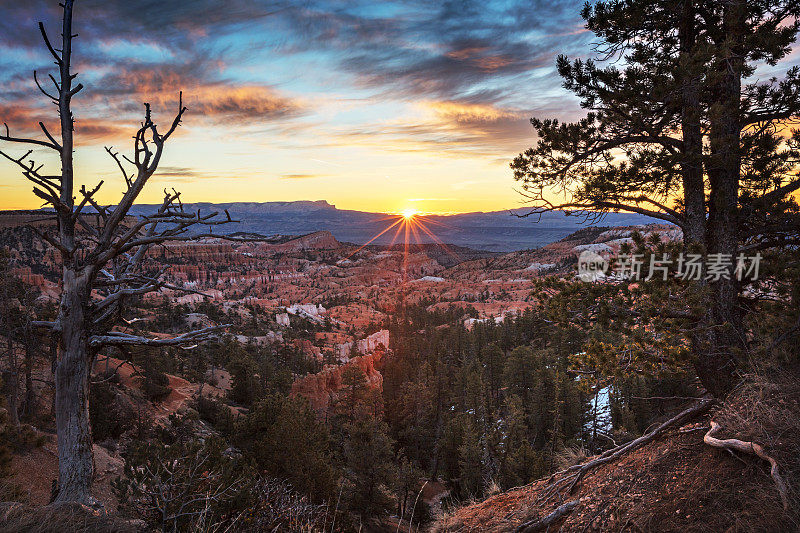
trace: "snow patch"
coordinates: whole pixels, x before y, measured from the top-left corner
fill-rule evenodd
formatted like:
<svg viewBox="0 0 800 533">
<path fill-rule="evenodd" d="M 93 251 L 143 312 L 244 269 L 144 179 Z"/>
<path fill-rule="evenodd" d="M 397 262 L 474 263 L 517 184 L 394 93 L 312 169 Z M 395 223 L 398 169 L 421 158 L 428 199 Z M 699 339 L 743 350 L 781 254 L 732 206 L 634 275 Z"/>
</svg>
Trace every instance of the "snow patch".
<svg viewBox="0 0 800 533">
<path fill-rule="evenodd" d="M 426 276 L 419 278 L 412 281 L 421 282 L 426 282 L 424 281 L 433 282 L 444 282 L 445 278 L 433 276 Z"/>
</svg>

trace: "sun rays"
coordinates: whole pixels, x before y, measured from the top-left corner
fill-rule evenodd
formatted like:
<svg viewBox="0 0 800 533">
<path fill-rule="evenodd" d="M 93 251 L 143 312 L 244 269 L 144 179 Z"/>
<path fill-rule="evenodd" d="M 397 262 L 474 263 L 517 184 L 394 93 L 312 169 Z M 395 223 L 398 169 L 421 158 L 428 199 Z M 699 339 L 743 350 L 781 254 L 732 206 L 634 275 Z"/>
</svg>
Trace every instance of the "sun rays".
<svg viewBox="0 0 800 533">
<path fill-rule="evenodd" d="M 365 243 L 347 255 L 344 259 L 349 259 L 363 249 L 394 229 L 391 239 L 388 244 L 390 248 L 397 244 L 402 244 L 403 248 L 402 279 L 404 284 L 407 280 L 409 255 L 411 245 L 434 244 L 440 247 L 449 255 L 460 261 L 460 256 L 441 240 L 429 226 L 437 226 L 444 227 L 445 225 L 431 217 L 413 209 L 407 209 L 397 214 L 389 215 L 384 219 L 390 222 L 389 225 Z"/>
</svg>

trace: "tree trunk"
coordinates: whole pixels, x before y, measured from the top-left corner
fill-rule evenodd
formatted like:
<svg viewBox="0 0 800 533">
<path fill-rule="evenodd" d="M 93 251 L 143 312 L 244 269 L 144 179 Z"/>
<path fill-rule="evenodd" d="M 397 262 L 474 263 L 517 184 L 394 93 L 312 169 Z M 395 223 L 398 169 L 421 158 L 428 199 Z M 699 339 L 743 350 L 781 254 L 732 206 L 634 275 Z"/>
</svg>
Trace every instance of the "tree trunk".
<svg viewBox="0 0 800 533">
<path fill-rule="evenodd" d="M 81 267 L 76 239 L 74 210 L 73 139 L 74 126 L 71 105 L 73 77 L 70 72 L 73 32 L 72 28 L 73 0 L 64 0 L 59 69 L 60 78 L 58 105 L 61 130 L 61 158 L 60 200 L 57 212 L 62 265 L 62 292 L 59 312 L 60 344 L 54 371 L 55 393 L 55 413 L 58 442 L 59 473 L 56 502 L 93 503 L 90 492 L 93 475 L 93 457 L 88 405 L 88 387 L 90 370 L 89 339 L 91 320 L 89 313 L 92 274 L 88 267 Z"/>
<path fill-rule="evenodd" d="M 725 38 L 720 55 L 717 59 L 715 101 L 709 110 L 711 125 L 709 139 L 710 155 L 708 172 L 710 184 L 707 248 L 709 253 L 724 254 L 734 262 L 738 247 L 738 199 L 741 159 L 740 147 L 741 121 L 740 116 L 743 61 L 742 46 L 747 4 L 742 0 L 734 0 L 725 5 L 723 19 Z M 739 287 L 730 268 L 729 277 L 710 282 L 711 302 L 705 321 L 707 330 L 703 351 L 695 364 L 698 375 L 708 391 L 717 396 L 722 396 L 734 386 L 737 361 L 744 347 L 744 341 L 741 337 L 741 315 L 737 306 Z"/>
<path fill-rule="evenodd" d="M 702 162 L 703 152 L 703 141 L 701 124 L 699 79 L 702 74 L 699 70 L 703 67 L 696 61 L 695 54 L 696 36 L 697 32 L 693 2 L 689 0 L 684 0 L 682 10 L 679 30 L 680 48 L 679 68 L 683 76 L 681 92 L 681 124 L 683 143 L 682 179 L 686 224 L 684 235 L 684 240 L 687 245 L 703 243 L 705 236 L 706 216 L 704 183 Z"/>
<path fill-rule="evenodd" d="M 36 415 L 36 399 L 32 376 L 34 361 L 33 350 L 29 343 L 26 343 L 25 348 L 25 382 L 26 392 L 24 410 L 25 416 L 29 419 Z"/>
<path fill-rule="evenodd" d="M 86 316 L 90 293 L 87 274 L 77 275 L 74 270 L 65 268 L 61 308 L 61 347 L 55 373 L 55 395 L 59 466 L 57 502 L 76 501 L 82 503 L 92 503 L 90 490 L 93 476 L 93 455 L 88 400 L 90 365 Z"/>
</svg>

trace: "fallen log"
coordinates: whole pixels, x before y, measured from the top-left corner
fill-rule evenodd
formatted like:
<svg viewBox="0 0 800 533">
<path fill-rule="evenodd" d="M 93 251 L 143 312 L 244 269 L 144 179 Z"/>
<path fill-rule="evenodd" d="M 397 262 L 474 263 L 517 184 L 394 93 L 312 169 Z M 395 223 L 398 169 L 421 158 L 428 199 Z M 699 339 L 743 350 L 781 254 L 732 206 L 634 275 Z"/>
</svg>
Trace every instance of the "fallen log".
<svg viewBox="0 0 800 533">
<path fill-rule="evenodd" d="M 515 533 L 535 533 L 547 529 L 548 527 L 573 511 L 575 507 L 579 504 L 579 500 L 574 500 L 563 504 L 546 516 L 540 519 L 536 519 L 523 523 L 515 529 Z"/>
<path fill-rule="evenodd" d="M 686 420 L 699 415 L 709 410 L 713 403 L 712 397 L 704 397 L 701 401 L 691 406 L 672 418 L 664 422 L 648 433 L 627 443 L 607 451 L 594 459 L 582 464 L 571 467 L 564 471 L 566 473 L 577 471 L 567 492 L 571 493 L 587 472 L 601 465 L 612 461 L 652 441 L 666 430 Z"/>
<path fill-rule="evenodd" d="M 765 452 L 762 446 L 753 442 L 736 439 L 720 439 L 713 436 L 718 433 L 721 427 L 718 423 L 712 420 L 710 423 L 711 427 L 705 435 L 703 440 L 708 445 L 717 448 L 728 450 L 735 450 L 744 453 L 755 455 L 771 464 L 770 474 L 776 485 L 783 504 L 784 510 L 788 510 L 789 506 L 788 491 L 785 483 L 779 473 L 779 467 L 777 461 Z"/>
</svg>

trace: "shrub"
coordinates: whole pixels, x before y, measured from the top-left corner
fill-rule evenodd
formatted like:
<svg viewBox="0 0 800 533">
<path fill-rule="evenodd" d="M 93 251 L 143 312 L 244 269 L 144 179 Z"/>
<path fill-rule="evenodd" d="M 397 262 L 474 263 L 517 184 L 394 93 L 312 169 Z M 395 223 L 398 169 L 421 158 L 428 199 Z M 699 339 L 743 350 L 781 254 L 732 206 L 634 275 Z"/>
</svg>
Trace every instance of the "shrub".
<svg viewBox="0 0 800 533">
<path fill-rule="evenodd" d="M 260 478 L 248 491 L 252 504 L 242 521 L 243 527 L 255 531 L 291 531 L 304 532 L 319 531 L 324 525 L 326 516 L 325 511 L 326 506 L 311 503 L 307 497 L 296 492 L 289 483 L 283 480 L 268 478 Z"/>
<path fill-rule="evenodd" d="M 228 435 L 233 431 L 235 421 L 234 416 L 230 409 L 223 403 L 217 399 L 204 396 L 200 396 L 197 401 L 196 405 L 200 418 L 210 423 L 216 429 L 222 433 Z"/>
<path fill-rule="evenodd" d="M 149 400 L 155 402 L 160 402 L 168 397 L 172 390 L 169 384 L 169 377 L 164 373 L 149 367 L 145 370 L 142 382 L 142 390 Z"/>
<path fill-rule="evenodd" d="M 178 440 L 169 446 L 158 440 L 132 443 L 125 459 L 125 477 L 120 477 L 112 482 L 112 490 L 119 500 L 122 509 L 140 517 L 152 528 L 165 531 L 181 531 L 212 530 L 224 524 L 229 524 L 242 514 L 246 480 L 243 470 L 231 457 L 222 451 L 224 446 L 218 439 L 209 438 L 202 442 L 198 440 Z"/>
</svg>

